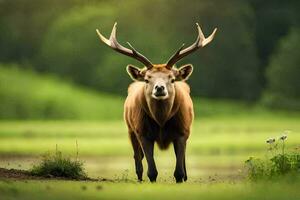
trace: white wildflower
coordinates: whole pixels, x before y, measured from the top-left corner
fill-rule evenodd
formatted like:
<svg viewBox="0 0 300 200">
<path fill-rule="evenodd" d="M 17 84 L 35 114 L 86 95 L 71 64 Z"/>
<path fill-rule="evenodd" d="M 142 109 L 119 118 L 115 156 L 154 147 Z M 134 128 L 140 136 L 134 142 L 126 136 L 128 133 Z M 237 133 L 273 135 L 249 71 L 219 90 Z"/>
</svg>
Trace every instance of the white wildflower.
<svg viewBox="0 0 300 200">
<path fill-rule="evenodd" d="M 271 138 L 267 139 L 266 143 L 271 144 L 275 142 L 275 138 Z"/>
<path fill-rule="evenodd" d="M 286 139 L 287 139 L 287 135 L 283 134 L 285 135 L 280 136 L 280 138 L 279 139 L 283 141 Z"/>
</svg>

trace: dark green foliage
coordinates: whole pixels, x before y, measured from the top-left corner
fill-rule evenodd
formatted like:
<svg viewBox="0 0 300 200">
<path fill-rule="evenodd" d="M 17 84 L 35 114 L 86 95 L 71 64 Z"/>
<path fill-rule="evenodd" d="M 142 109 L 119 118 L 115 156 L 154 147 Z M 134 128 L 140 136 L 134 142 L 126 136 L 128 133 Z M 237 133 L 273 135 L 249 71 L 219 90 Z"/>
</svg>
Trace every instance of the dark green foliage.
<svg viewBox="0 0 300 200">
<path fill-rule="evenodd" d="M 35 58 L 39 51 L 43 36 L 47 30 L 49 25 L 53 19 L 57 17 L 73 3 L 78 2 L 77 0 L 66 0 L 62 1 L 58 0 L 44 0 L 40 2 L 35 0 L 4 0 L 0 2 L 0 60 L 10 62 L 28 62 L 33 63 Z"/>
<path fill-rule="evenodd" d="M 42 47 L 41 66 L 60 75 L 67 76 L 80 83 L 111 92 L 125 93 L 127 85 L 130 81 L 124 70 L 127 64 L 134 61 L 116 53 L 100 42 L 95 33 L 95 28 L 99 28 L 108 38 L 114 21 L 118 21 L 119 25 L 118 34 L 120 42 L 124 44 L 128 40 L 155 63 L 164 63 L 179 46 L 184 42 L 188 45 L 195 40 L 196 32 L 195 23 L 199 22 L 203 28 L 206 35 L 210 34 L 215 26 L 219 28 L 216 38 L 212 45 L 192 55 L 180 63 L 192 62 L 195 67 L 194 73 L 191 79 L 192 90 L 194 95 L 200 95 L 212 97 L 238 98 L 252 100 L 259 95 L 259 87 L 257 79 L 258 65 L 251 32 L 253 28 L 252 22 L 251 11 L 247 3 L 239 3 L 235 1 L 217 2 L 202 1 L 201 3 L 196 2 L 187 5 L 182 1 L 170 3 L 163 3 L 159 1 L 151 1 L 147 2 L 133 1 L 128 5 L 114 7 L 110 4 L 101 4 L 74 9 L 58 18 L 49 29 Z M 222 9 L 222 14 L 212 15 Z M 186 17 L 178 17 L 178 13 Z M 192 19 L 187 24 L 186 19 Z M 167 24 L 173 24 L 166 29 Z M 135 17 L 130 14 L 134 11 Z M 175 23 L 172 19 L 178 18 Z M 149 9 L 154 12 L 145 11 Z M 159 16 L 158 20 L 153 20 Z M 233 32 L 231 27 L 235 27 Z"/>
<path fill-rule="evenodd" d="M 291 155 L 278 154 L 270 159 L 274 167 L 273 168 L 271 171 L 271 174 L 278 175 L 282 175 L 286 174 L 291 171 L 292 167 L 292 163 L 299 162 L 298 160 L 295 160 L 295 162 L 292 161 L 294 161 L 293 158 L 295 158 Z"/>
<path fill-rule="evenodd" d="M 83 167 L 83 163 L 76 158 L 76 160 L 71 160 L 71 158 L 63 156 L 61 152 L 60 151 L 56 151 L 55 155 L 47 154 L 45 155 L 40 163 L 32 168 L 29 172 L 33 175 L 49 177 L 59 177 L 73 179 L 86 179 L 87 177 Z"/>
<path fill-rule="evenodd" d="M 253 8 L 255 21 L 255 44 L 257 48 L 257 54 L 260 60 L 259 66 L 260 66 L 259 76 L 259 80 L 262 87 L 265 87 L 267 83 L 266 76 L 266 71 L 271 57 L 276 50 L 279 41 L 288 34 L 291 27 L 295 27 L 299 26 L 300 19 L 299 10 L 300 5 L 300 1 L 296 0 L 283 1 L 281 0 L 264 1 L 260 0 L 249 0 L 251 7 Z"/>
<path fill-rule="evenodd" d="M 251 157 L 249 159 L 245 161 L 245 163 L 247 170 L 248 176 L 250 180 L 255 180 L 260 179 L 265 176 L 268 175 L 269 175 L 269 167 L 267 166 L 268 164 L 260 159 Z"/>
<path fill-rule="evenodd" d="M 99 28 L 104 35 L 108 37 L 115 21 L 118 21 L 118 36 L 120 43 L 126 46 L 126 41 L 130 41 L 138 50 L 144 53 L 149 57 L 156 57 L 160 59 L 158 62 L 166 62 L 165 58 L 158 49 L 165 49 L 164 42 L 165 37 L 161 33 L 159 27 L 150 31 L 141 22 L 132 20 L 127 14 L 135 10 L 135 15 L 142 15 L 136 7 L 138 3 L 133 4 L 134 7 L 124 7 L 120 5 L 116 6 L 108 2 L 78 7 L 71 9 L 60 17 L 53 21 L 53 23 L 46 35 L 42 45 L 38 68 L 42 71 L 50 71 L 73 80 L 77 83 L 95 88 L 104 91 L 122 94 L 126 94 L 128 85 L 131 81 L 125 70 L 126 65 L 132 62 L 140 66 L 142 65 L 132 59 L 117 53 L 100 42 L 95 30 Z M 144 38 L 153 38 L 152 41 Z"/>
<path fill-rule="evenodd" d="M 299 55 L 300 49 L 300 28 L 296 29 L 292 29 L 288 36 L 287 36 L 281 40 L 279 47 L 276 53 L 272 57 L 267 73 L 268 82 L 268 86 L 264 97 L 263 102 L 267 105 L 274 108 L 281 108 L 293 110 L 300 110 L 300 67 L 300 59 Z"/>
<path fill-rule="evenodd" d="M 192 87 L 192 94 L 197 95 L 213 97 L 232 98 L 248 100 L 253 100 L 259 96 L 260 88 L 258 81 L 258 61 L 254 44 L 254 37 L 253 32 L 255 28 L 253 14 L 251 9 L 248 3 L 244 1 L 239 1 L 231 0 L 229 1 L 197 1 L 188 4 L 184 1 L 177 1 L 172 4 L 175 8 L 171 8 L 177 12 L 170 12 L 170 19 L 176 18 L 179 14 L 185 18 L 179 17 L 173 26 L 176 27 L 172 39 L 176 42 L 178 47 L 182 40 L 188 45 L 194 40 L 195 34 L 193 30 L 195 20 L 199 22 L 203 30 L 206 35 L 212 31 L 215 26 L 219 28 L 214 41 L 207 47 L 198 51 L 181 62 L 182 64 L 187 62 L 194 64 L 194 72 L 190 79 L 190 83 Z M 187 23 L 186 19 L 190 19 Z"/>
</svg>

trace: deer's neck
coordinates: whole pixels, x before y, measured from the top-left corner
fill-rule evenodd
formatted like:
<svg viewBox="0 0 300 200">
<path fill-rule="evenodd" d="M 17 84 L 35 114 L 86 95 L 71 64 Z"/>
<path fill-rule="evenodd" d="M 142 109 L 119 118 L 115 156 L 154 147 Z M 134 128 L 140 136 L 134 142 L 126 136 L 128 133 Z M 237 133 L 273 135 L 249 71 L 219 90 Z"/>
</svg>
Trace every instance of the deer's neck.
<svg viewBox="0 0 300 200">
<path fill-rule="evenodd" d="M 173 102 L 171 102 L 167 99 L 168 100 L 159 100 L 151 99 L 148 103 L 149 110 L 152 117 L 160 126 L 163 126 L 170 117 L 171 109 L 172 111 Z"/>
<path fill-rule="evenodd" d="M 176 104 L 175 99 L 175 94 L 174 96 L 164 100 L 157 100 L 152 98 L 148 98 L 148 100 L 145 96 L 145 110 L 148 115 L 155 120 L 158 125 L 162 127 L 163 127 L 166 122 L 175 114 L 177 109 L 178 111 L 178 104 Z"/>
</svg>

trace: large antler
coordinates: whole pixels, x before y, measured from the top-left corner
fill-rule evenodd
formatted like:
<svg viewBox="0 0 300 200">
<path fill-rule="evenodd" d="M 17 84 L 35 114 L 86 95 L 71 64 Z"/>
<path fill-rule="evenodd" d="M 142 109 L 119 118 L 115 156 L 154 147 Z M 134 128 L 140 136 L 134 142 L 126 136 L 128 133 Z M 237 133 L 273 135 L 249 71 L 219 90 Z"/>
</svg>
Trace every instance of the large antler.
<svg viewBox="0 0 300 200">
<path fill-rule="evenodd" d="M 100 32 L 97 28 L 96 31 L 99 36 L 100 40 L 110 47 L 116 51 L 120 53 L 136 59 L 141 62 L 149 69 L 153 67 L 152 63 L 144 56 L 133 48 L 133 47 L 128 41 L 127 44 L 129 45 L 130 49 L 127 48 L 119 44 L 117 40 L 116 35 L 117 23 L 114 24 L 114 25 L 109 39 L 105 38 Z"/>
<path fill-rule="evenodd" d="M 167 68 L 171 69 L 176 62 L 177 62 L 184 57 L 200 48 L 205 46 L 211 42 L 212 41 L 217 30 L 217 28 L 215 28 L 213 32 L 209 37 L 205 38 L 205 37 L 198 23 L 196 23 L 198 31 L 198 36 L 195 42 L 190 46 L 184 49 L 183 50 L 184 44 L 177 50 L 175 54 L 171 56 L 171 57 L 167 63 Z"/>
</svg>

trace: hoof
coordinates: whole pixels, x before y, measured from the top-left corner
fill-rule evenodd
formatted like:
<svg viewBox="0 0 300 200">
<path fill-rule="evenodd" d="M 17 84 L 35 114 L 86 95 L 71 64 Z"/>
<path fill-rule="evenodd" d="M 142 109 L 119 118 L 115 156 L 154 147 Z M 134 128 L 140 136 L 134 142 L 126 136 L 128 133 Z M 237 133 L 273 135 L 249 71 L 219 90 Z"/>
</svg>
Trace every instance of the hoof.
<svg viewBox="0 0 300 200">
<path fill-rule="evenodd" d="M 176 179 L 176 183 L 182 183 L 183 181 L 183 179 Z"/>
<path fill-rule="evenodd" d="M 177 173 L 179 172 L 176 173 L 175 171 L 174 176 L 177 184 L 178 183 L 182 183 L 182 182 L 187 180 L 187 178 L 184 173 Z"/>
<path fill-rule="evenodd" d="M 143 171 L 141 170 L 136 170 L 136 174 L 139 182 L 142 181 L 143 173 Z"/>
<path fill-rule="evenodd" d="M 185 177 L 183 179 L 185 183 L 187 180 L 187 176 L 183 176 Z"/>
<path fill-rule="evenodd" d="M 151 183 L 152 182 L 156 182 L 157 177 L 158 173 L 156 172 L 151 172 L 153 173 L 148 173 L 148 177 Z"/>
<path fill-rule="evenodd" d="M 143 182 L 143 179 L 142 178 L 138 178 L 138 182 Z"/>
<path fill-rule="evenodd" d="M 141 182 L 143 181 L 142 176 L 143 175 L 138 175 L 138 181 Z"/>
</svg>

